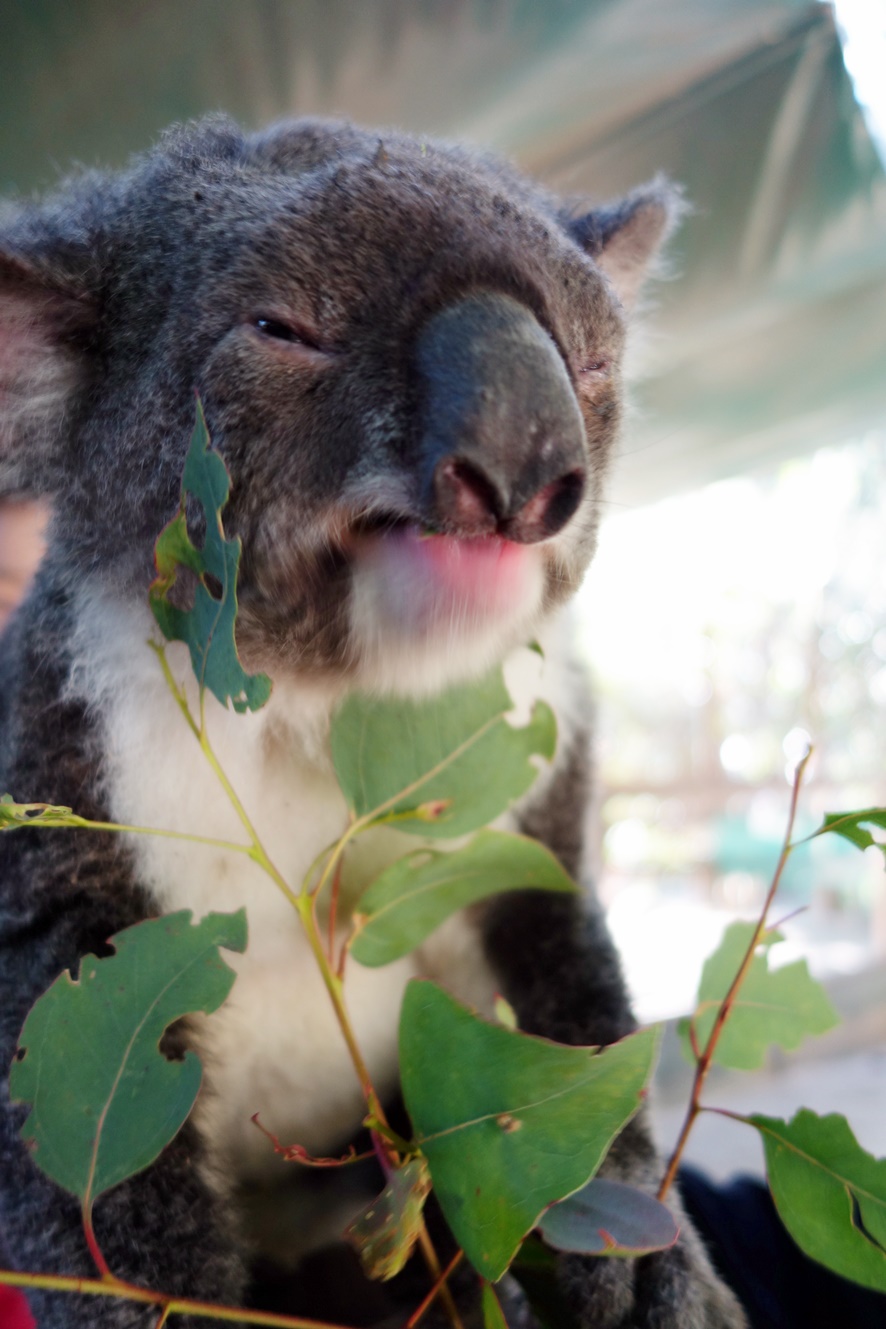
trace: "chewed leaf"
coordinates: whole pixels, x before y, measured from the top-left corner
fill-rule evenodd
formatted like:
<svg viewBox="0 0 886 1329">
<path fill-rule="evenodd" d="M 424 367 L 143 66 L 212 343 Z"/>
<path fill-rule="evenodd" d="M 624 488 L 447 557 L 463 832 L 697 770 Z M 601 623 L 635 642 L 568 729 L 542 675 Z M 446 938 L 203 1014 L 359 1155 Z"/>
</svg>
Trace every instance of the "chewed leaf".
<svg viewBox="0 0 886 1329">
<path fill-rule="evenodd" d="M 197 418 L 185 464 L 180 510 L 158 537 L 155 554 L 158 575 L 148 592 L 151 609 L 165 639 L 183 641 L 189 648 L 193 670 L 201 688 L 208 688 L 225 707 L 229 697 L 236 711 L 258 710 L 269 698 L 272 684 L 265 674 L 249 675 L 244 671 L 237 653 L 234 633 L 237 610 L 236 586 L 241 550 L 240 539 L 226 539 L 220 513 L 227 501 L 230 483 L 223 459 L 209 448 L 209 437 L 202 408 L 198 400 Z M 194 546 L 188 532 L 185 508 L 188 493 L 200 503 L 205 517 L 205 540 L 202 550 Z M 183 566 L 195 574 L 194 599 L 191 609 L 183 609 L 168 599 Z"/>
<path fill-rule="evenodd" d="M 103 1191 L 148 1166 L 178 1131 L 192 1108 L 203 1075 L 198 1057 L 190 1051 L 183 1060 L 169 1061 L 160 1051 L 159 1042 L 167 1025 L 189 1013 L 214 1011 L 227 997 L 236 975 L 219 954 L 219 947 L 242 952 L 247 942 L 245 909 L 233 914 L 210 914 L 193 926 L 189 910 L 136 924 L 110 938 L 116 953 L 106 958 L 84 957 L 76 981 L 66 970 L 38 1000 L 27 1017 L 10 1077 L 11 1098 L 32 1105 L 21 1131 L 39 1168 L 88 1206 Z"/>
<path fill-rule="evenodd" d="M 552 854 L 537 842 L 526 837 L 495 831 L 481 831 L 465 847 L 446 853 L 424 850 L 404 857 L 380 874 L 362 895 L 355 920 L 357 927 L 350 954 L 367 967 L 384 965 L 415 949 L 444 919 L 461 908 L 505 890 L 536 889 L 571 892 L 576 887 Z"/>
<path fill-rule="evenodd" d="M 674 1244 L 679 1234 L 677 1224 L 668 1209 L 657 1200 L 634 1187 L 596 1176 L 582 1189 L 551 1207 L 542 1217 L 538 1225 L 546 1241 L 558 1249 L 573 1252 L 617 1256 L 635 1256 L 666 1248 Z"/>
<path fill-rule="evenodd" d="M 526 725 L 516 727 L 506 718 L 514 706 L 499 671 L 480 681 L 422 701 L 352 695 L 333 717 L 331 742 L 337 777 L 353 814 L 360 819 L 396 815 L 398 829 L 425 837 L 454 838 L 486 826 L 530 787 L 538 773 L 532 757 L 552 758 L 557 738 L 553 713 L 544 702 L 537 702 Z"/>
<path fill-rule="evenodd" d="M 424 1204 L 431 1189 L 431 1181 L 424 1158 L 412 1158 L 392 1173 L 384 1191 L 346 1228 L 345 1237 L 357 1248 L 364 1271 L 369 1278 L 386 1281 L 399 1273 L 404 1266 L 420 1234 Z"/>
<path fill-rule="evenodd" d="M 818 836 L 829 833 L 837 834 L 863 850 L 871 846 L 875 846 L 886 856 L 886 844 L 882 839 L 878 841 L 866 827 L 871 825 L 886 832 L 886 808 L 871 808 L 853 812 L 826 814 L 822 825 L 814 834 Z"/>
<path fill-rule="evenodd" d="M 26 826 L 59 827 L 81 827 L 88 824 L 83 818 L 73 813 L 72 809 L 65 806 L 40 803 L 17 803 L 9 794 L 0 795 L 0 832 Z"/>
<path fill-rule="evenodd" d="M 836 1026 L 840 1020 L 823 988 L 811 977 L 805 960 L 799 960 L 777 969 L 769 969 L 769 948 L 784 938 L 776 930 L 764 934 L 717 1043 L 714 1059 L 717 1063 L 737 1069 L 755 1069 L 763 1065 L 768 1048 L 772 1043 L 788 1050 L 796 1048 L 808 1036 L 821 1034 Z M 728 926 L 718 949 L 705 961 L 693 1020 L 697 1046 L 703 1050 L 713 1028 L 719 1007 L 740 967 L 755 931 L 755 924 L 738 922 Z M 686 1054 L 693 1060 L 688 1020 L 681 1020 L 679 1030 Z"/>
<path fill-rule="evenodd" d="M 419 1145 L 428 1161 L 437 1197 L 455 1237 L 477 1270 L 492 1282 L 501 1277 L 523 1237 L 551 1204 L 583 1186 L 598 1167 L 613 1139 L 639 1108 L 652 1067 L 657 1040 L 655 1029 L 641 1031 L 606 1049 L 568 1047 L 507 1029 L 479 1018 L 431 982 L 414 980 L 407 987 L 400 1024 L 400 1061 L 403 1092 Z"/>
<path fill-rule="evenodd" d="M 842 1276 L 864 1286 L 886 1292 L 886 1159 L 877 1160 L 860 1147 L 845 1119 L 836 1113 L 821 1117 L 804 1108 L 789 1122 L 757 1115 L 744 1118 L 762 1135 L 770 1188 L 781 1219 L 796 1242 L 806 1254 Z"/>
</svg>

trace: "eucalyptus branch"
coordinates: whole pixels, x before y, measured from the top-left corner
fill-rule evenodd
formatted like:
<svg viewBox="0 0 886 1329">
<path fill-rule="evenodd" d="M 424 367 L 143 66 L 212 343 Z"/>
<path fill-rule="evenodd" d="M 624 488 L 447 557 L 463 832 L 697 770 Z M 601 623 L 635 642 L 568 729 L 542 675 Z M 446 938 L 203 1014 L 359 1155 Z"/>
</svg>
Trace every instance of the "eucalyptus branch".
<svg viewBox="0 0 886 1329">
<path fill-rule="evenodd" d="M 89 1295 L 117 1298 L 160 1307 L 162 1311 L 160 1325 L 171 1315 L 185 1315 L 237 1323 L 247 1323 L 272 1329 L 348 1329 L 348 1327 L 306 1318 L 234 1307 L 191 1299 L 174 1297 L 162 1292 L 146 1289 L 112 1277 L 105 1279 L 88 1279 L 69 1276 L 0 1270 L 0 1285 L 56 1291 L 73 1292 Z"/>
<path fill-rule="evenodd" d="M 431 1291 L 426 1299 L 428 1306 L 438 1295 L 453 1329 L 465 1329 L 447 1281 L 448 1275 L 455 1266 L 452 1262 L 445 1272 L 442 1269 L 431 1240 L 426 1224 L 422 1222 L 419 1237 L 419 1243 L 427 1266 L 434 1281 Z M 423 1304 L 417 1309 L 423 1314 Z"/>
<path fill-rule="evenodd" d="M 691 1131 L 702 1108 L 700 1098 L 721 1034 L 734 1006 L 739 991 L 749 971 L 757 949 L 766 930 L 768 913 L 775 897 L 785 866 L 793 848 L 792 837 L 802 779 L 811 754 L 810 748 L 795 769 L 786 831 L 778 861 L 757 923 L 741 964 L 720 1004 L 710 1035 L 697 1060 L 690 1100 L 679 1135 L 658 1192 L 658 1200 L 663 1201 L 674 1180 Z M 693 1050 L 695 1050 L 694 1020 L 690 1025 Z"/>
<path fill-rule="evenodd" d="M 465 1252 L 458 1250 L 427 1295 L 406 1322 L 404 1329 L 415 1329 L 440 1293 L 448 1294 L 448 1279 L 462 1261 Z"/>
<path fill-rule="evenodd" d="M 19 821 L 9 822 L 0 829 L 0 833 L 22 829 L 81 829 L 112 833 L 123 833 L 173 839 L 222 849 L 250 856 L 252 852 L 252 845 L 240 842 L 205 836 L 163 828 L 89 819 L 66 809 L 58 808 L 50 804 L 33 802 L 13 805 L 24 813 L 34 813 L 34 817 L 26 817 Z"/>
<path fill-rule="evenodd" d="M 200 720 L 195 720 L 183 691 L 176 682 L 169 666 L 164 647 L 154 644 L 154 648 L 160 660 L 165 679 L 210 765 L 250 839 L 250 856 L 266 873 L 296 910 L 333 1007 L 336 1018 L 358 1078 L 369 1113 L 383 1126 L 388 1126 L 384 1110 L 373 1084 L 370 1073 L 356 1038 L 345 1004 L 343 975 L 335 970 L 326 950 L 316 914 L 316 900 L 319 893 L 335 871 L 350 840 L 369 825 L 395 821 L 404 815 L 387 808 L 381 816 L 368 815 L 350 822 L 341 838 L 333 847 L 317 885 L 311 889 L 310 880 L 318 860 L 311 867 L 300 892 L 295 892 L 270 858 L 253 823 L 212 748 L 205 722 L 205 688 L 200 688 Z M 439 1295 L 453 1329 L 464 1329 L 450 1291 L 441 1277 L 441 1267 L 425 1223 L 421 1223 L 419 1242 L 425 1262 L 433 1280 L 440 1284 Z M 387 1144 L 393 1164 L 399 1161 L 396 1152 Z"/>
</svg>

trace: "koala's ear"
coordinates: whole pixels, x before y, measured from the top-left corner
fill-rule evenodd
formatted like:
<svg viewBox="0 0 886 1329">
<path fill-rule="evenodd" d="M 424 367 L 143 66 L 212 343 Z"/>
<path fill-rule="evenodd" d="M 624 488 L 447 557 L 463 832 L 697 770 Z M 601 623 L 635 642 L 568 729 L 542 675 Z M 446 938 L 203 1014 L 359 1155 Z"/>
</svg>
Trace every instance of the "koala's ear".
<svg viewBox="0 0 886 1329">
<path fill-rule="evenodd" d="M 54 460 L 71 403 L 88 376 L 88 343 L 96 320 L 92 303 L 63 278 L 57 278 L 14 251 L 4 250 L 0 235 L 0 493 L 47 493 L 53 489 Z"/>
<path fill-rule="evenodd" d="M 609 279 L 622 304 L 629 309 L 633 306 L 661 248 L 687 209 L 678 188 L 664 178 L 658 178 L 617 201 L 599 207 L 585 214 L 566 218 L 564 224 L 577 243 L 591 256 Z"/>
</svg>

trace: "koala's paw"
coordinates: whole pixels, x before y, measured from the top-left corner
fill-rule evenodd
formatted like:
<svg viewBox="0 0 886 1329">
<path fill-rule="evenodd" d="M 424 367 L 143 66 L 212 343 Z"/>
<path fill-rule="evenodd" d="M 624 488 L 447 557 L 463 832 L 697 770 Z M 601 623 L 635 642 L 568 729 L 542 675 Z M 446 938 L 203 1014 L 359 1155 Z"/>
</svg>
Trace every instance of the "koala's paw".
<svg viewBox="0 0 886 1329">
<path fill-rule="evenodd" d="M 561 1262 L 561 1283 L 582 1329 L 748 1329 L 747 1319 L 732 1292 L 717 1278 L 701 1250 L 681 1241 L 677 1247 L 633 1261 L 565 1255 Z"/>
</svg>

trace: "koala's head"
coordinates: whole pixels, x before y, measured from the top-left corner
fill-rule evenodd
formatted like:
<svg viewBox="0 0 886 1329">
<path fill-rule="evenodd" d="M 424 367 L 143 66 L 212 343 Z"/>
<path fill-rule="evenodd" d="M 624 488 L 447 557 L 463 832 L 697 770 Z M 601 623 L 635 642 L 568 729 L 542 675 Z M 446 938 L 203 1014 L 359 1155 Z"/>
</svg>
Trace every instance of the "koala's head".
<svg viewBox="0 0 886 1329">
<path fill-rule="evenodd" d="M 214 118 L 173 132 L 123 174 L 78 176 L 48 201 L 0 212 L 0 488 L 51 496 L 55 561 L 77 579 L 98 579 L 122 596 L 143 595 L 152 574 L 152 543 L 174 510 L 198 391 L 213 440 L 233 478 L 225 528 L 243 538 L 238 639 L 245 663 L 273 674 L 333 674 L 384 687 L 423 688 L 476 672 L 534 633 L 544 615 L 575 589 L 594 549 L 600 488 L 619 422 L 625 316 L 674 213 L 673 192 L 659 182 L 606 207 L 579 216 L 499 162 L 434 142 L 324 122 L 294 122 L 251 137 Z"/>
</svg>

